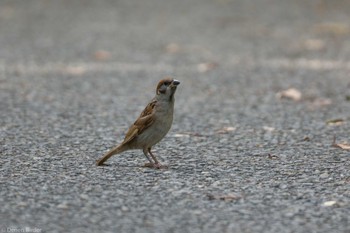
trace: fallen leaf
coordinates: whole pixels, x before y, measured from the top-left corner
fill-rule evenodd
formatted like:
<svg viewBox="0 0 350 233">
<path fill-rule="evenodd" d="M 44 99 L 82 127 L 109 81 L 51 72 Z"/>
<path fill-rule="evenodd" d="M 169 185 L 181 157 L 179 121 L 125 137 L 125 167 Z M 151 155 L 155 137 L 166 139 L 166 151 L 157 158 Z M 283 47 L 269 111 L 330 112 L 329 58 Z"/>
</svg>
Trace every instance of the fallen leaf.
<svg viewBox="0 0 350 233">
<path fill-rule="evenodd" d="M 224 127 L 221 129 L 216 131 L 216 133 L 221 134 L 223 134 L 234 131 L 237 129 L 234 127 Z"/>
<path fill-rule="evenodd" d="M 327 106 L 332 104 L 332 100 L 327 98 L 319 98 L 315 99 L 312 103 L 312 106 L 315 107 L 320 107 Z"/>
<path fill-rule="evenodd" d="M 314 30 L 318 33 L 332 35 L 338 36 L 341 35 L 345 35 L 349 33 L 350 32 L 349 25 L 343 23 L 333 22 L 327 22 L 329 23 L 324 23 L 315 25 Z"/>
<path fill-rule="evenodd" d="M 219 195 L 207 194 L 208 199 L 211 200 L 215 200 L 232 201 L 237 200 L 242 198 L 242 196 L 232 193 L 231 194 L 223 195 Z"/>
<path fill-rule="evenodd" d="M 276 155 L 273 155 L 269 153 L 268 156 L 269 159 L 278 159 L 280 158 Z"/>
<path fill-rule="evenodd" d="M 342 143 L 337 143 L 332 145 L 335 147 L 336 147 L 346 150 L 350 150 L 350 144 Z"/>
<path fill-rule="evenodd" d="M 266 131 L 271 132 L 275 130 L 275 128 L 267 126 L 263 126 L 263 129 Z"/>
<path fill-rule="evenodd" d="M 192 136 L 199 137 L 204 137 L 208 135 L 199 134 L 201 133 L 191 132 L 183 132 L 185 133 L 180 133 L 174 134 L 174 137 L 188 137 Z"/>
<path fill-rule="evenodd" d="M 350 101 L 350 95 L 347 95 L 345 98 L 346 101 Z"/>
<path fill-rule="evenodd" d="M 17 206 L 21 207 L 25 207 L 29 205 L 25 202 L 20 202 L 16 204 L 18 205 Z"/>
<path fill-rule="evenodd" d="M 66 73 L 73 75 L 78 75 L 76 76 L 84 74 L 86 71 L 86 69 L 84 67 L 80 66 L 68 66 L 65 70 Z"/>
<path fill-rule="evenodd" d="M 335 201 L 327 201 L 322 204 L 324 207 L 330 207 L 335 205 L 338 203 Z"/>
<path fill-rule="evenodd" d="M 307 50 L 316 51 L 321 50 L 325 48 L 325 42 L 323 40 L 317 39 L 308 39 L 303 42 L 303 48 L 305 48 Z"/>
<path fill-rule="evenodd" d="M 68 203 L 64 202 L 59 204 L 56 206 L 56 207 L 60 209 L 68 209 L 69 207 Z"/>
<path fill-rule="evenodd" d="M 346 150 L 350 150 L 350 144 L 344 143 L 336 143 L 336 135 L 335 137 L 334 135 L 333 140 L 332 146 L 338 148 L 340 148 Z"/>
<path fill-rule="evenodd" d="M 335 119 L 328 120 L 325 122 L 329 125 L 342 125 L 345 121 L 342 119 L 339 118 Z"/>
<path fill-rule="evenodd" d="M 203 73 L 211 70 L 217 67 L 219 65 L 216 63 L 212 62 L 208 62 L 206 63 L 202 63 L 197 65 L 197 68 L 199 72 Z"/>
<path fill-rule="evenodd" d="M 296 101 L 297 101 L 301 100 L 302 96 L 302 93 L 298 90 L 294 88 L 289 88 L 289 89 L 279 92 L 278 92 L 276 96 L 281 99 L 283 98 L 290 99 Z"/>
<path fill-rule="evenodd" d="M 220 200 L 228 201 L 237 200 L 241 198 L 242 197 L 232 194 L 228 195 L 219 197 Z"/>
<path fill-rule="evenodd" d="M 174 43 L 171 43 L 167 45 L 166 48 L 166 52 L 169 53 L 176 53 L 180 51 L 180 46 L 178 44 Z"/>
<path fill-rule="evenodd" d="M 14 8 L 11 6 L 6 6 L 6 4 L 4 4 L 0 9 L 0 18 L 3 19 L 8 19 L 12 18 L 15 14 L 14 15 L 15 11 Z"/>
<path fill-rule="evenodd" d="M 173 137 L 190 137 L 190 135 L 188 134 L 184 134 L 178 133 L 173 135 L 175 136 Z"/>
<path fill-rule="evenodd" d="M 103 50 L 97 50 L 94 55 L 95 59 L 100 61 L 104 61 L 110 59 L 111 55 L 111 53 L 107 51 Z"/>
</svg>

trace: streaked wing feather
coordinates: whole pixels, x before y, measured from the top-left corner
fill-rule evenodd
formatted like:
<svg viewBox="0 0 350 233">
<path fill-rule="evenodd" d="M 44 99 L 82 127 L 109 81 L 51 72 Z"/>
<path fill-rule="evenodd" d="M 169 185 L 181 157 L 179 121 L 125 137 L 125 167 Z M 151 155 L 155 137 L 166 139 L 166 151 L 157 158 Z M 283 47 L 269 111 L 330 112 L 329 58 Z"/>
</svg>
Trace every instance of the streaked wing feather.
<svg viewBox="0 0 350 233">
<path fill-rule="evenodd" d="M 138 131 L 139 131 L 137 127 L 134 126 L 136 125 L 132 125 L 129 129 L 128 132 L 127 132 L 125 137 L 123 143 L 124 144 L 130 141 L 136 136 L 138 135 Z"/>
<path fill-rule="evenodd" d="M 140 115 L 139 117 L 129 129 L 124 139 L 123 144 L 124 144 L 131 141 L 133 139 L 138 135 L 140 134 L 151 125 L 154 121 L 154 116 L 153 118 L 154 113 L 154 109 L 156 104 L 156 100 L 155 100 L 151 102 L 150 102 L 143 111 Z"/>
</svg>

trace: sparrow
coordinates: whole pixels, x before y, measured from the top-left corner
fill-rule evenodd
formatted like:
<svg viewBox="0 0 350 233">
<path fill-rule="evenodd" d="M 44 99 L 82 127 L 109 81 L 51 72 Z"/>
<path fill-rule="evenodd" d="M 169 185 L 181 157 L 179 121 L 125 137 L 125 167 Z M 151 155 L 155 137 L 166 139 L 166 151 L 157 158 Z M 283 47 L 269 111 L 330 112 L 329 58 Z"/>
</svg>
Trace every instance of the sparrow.
<svg viewBox="0 0 350 233">
<path fill-rule="evenodd" d="M 156 95 L 148 104 L 134 123 L 130 126 L 122 143 L 108 151 L 103 157 L 96 162 L 97 167 L 103 165 L 105 161 L 113 155 L 129 150 L 141 149 L 149 162 L 144 165 L 145 167 L 158 168 L 168 168 L 164 165 L 161 165 L 155 156 L 151 151 L 152 147 L 163 139 L 171 128 L 173 120 L 174 104 L 175 100 L 174 95 L 180 82 L 177 80 L 168 77 L 159 81 L 156 90 Z"/>
</svg>

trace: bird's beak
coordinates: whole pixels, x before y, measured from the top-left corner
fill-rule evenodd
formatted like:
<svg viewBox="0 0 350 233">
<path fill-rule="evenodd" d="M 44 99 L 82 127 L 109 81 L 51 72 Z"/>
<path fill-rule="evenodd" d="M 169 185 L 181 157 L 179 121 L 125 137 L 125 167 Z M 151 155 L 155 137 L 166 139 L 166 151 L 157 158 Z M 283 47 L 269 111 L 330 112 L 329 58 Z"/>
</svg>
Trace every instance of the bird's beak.
<svg viewBox="0 0 350 233">
<path fill-rule="evenodd" d="M 172 85 L 176 86 L 180 84 L 180 82 L 179 81 L 174 79 L 172 83 Z"/>
</svg>

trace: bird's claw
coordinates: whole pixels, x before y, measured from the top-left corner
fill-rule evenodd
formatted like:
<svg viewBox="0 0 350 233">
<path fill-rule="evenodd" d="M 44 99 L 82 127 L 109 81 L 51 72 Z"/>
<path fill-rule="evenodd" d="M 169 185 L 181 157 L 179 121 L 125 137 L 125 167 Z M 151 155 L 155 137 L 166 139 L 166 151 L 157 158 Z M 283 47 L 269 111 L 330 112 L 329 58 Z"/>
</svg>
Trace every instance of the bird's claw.
<svg viewBox="0 0 350 233">
<path fill-rule="evenodd" d="M 145 167 L 146 167 L 158 169 L 167 169 L 168 167 L 167 165 L 163 165 L 159 163 L 147 163 L 142 166 Z"/>
</svg>

